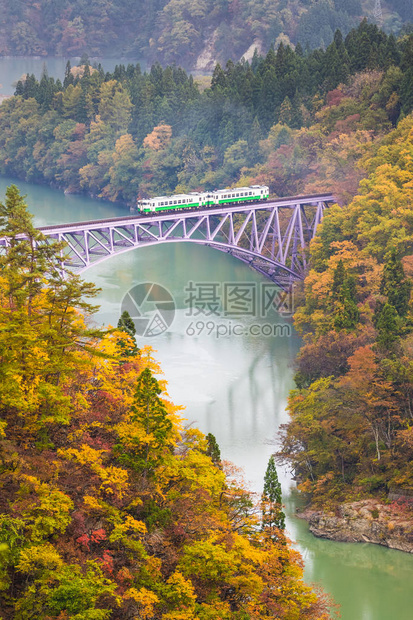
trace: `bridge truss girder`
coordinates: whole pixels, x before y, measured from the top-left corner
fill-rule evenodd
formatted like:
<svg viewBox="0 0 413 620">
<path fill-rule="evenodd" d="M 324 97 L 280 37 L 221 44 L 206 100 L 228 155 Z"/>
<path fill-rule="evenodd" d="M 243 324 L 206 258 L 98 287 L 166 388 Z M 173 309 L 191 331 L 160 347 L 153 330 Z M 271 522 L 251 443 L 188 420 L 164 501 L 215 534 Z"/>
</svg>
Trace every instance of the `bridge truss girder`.
<svg viewBox="0 0 413 620">
<path fill-rule="evenodd" d="M 162 214 L 138 215 L 129 217 L 40 228 L 47 238 L 66 242 L 66 265 L 72 270 L 81 273 L 91 266 L 99 263 L 115 255 L 137 248 L 164 243 L 189 242 L 205 245 L 234 256 L 282 287 L 287 288 L 295 280 L 303 279 L 307 268 L 307 252 L 310 241 L 315 235 L 327 204 L 335 200 L 332 195 L 297 197 L 264 203 L 207 209 L 189 212 L 178 211 Z M 0 245 L 7 245 L 7 239 L 2 238 Z"/>
</svg>

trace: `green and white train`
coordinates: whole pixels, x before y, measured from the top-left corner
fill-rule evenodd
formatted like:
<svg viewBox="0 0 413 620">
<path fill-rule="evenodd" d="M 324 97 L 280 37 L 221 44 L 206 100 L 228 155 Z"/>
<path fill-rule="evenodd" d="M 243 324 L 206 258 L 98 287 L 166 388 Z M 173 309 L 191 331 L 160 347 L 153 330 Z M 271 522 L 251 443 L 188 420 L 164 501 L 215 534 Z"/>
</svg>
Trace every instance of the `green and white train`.
<svg viewBox="0 0 413 620">
<path fill-rule="evenodd" d="M 161 212 L 174 210 L 193 209 L 261 201 L 267 200 L 269 196 L 269 190 L 268 186 L 253 185 L 249 187 L 228 188 L 211 192 L 191 192 L 187 194 L 181 194 L 170 196 L 162 196 L 138 201 L 137 206 L 141 213 Z"/>
</svg>

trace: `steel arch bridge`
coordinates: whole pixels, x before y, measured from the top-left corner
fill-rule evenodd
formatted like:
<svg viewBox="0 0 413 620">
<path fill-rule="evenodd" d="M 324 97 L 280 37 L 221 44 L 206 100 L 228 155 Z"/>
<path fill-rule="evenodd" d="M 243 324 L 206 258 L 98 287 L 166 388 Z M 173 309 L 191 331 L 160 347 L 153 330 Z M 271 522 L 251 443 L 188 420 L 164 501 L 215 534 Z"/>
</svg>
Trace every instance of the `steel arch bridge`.
<svg viewBox="0 0 413 620">
<path fill-rule="evenodd" d="M 288 288 L 294 280 L 303 279 L 306 271 L 306 250 L 310 241 L 315 235 L 325 208 L 336 198 L 331 194 L 290 197 L 267 202 L 216 207 L 187 211 L 175 211 L 162 214 L 136 215 L 126 217 L 42 227 L 41 231 L 48 238 L 63 241 L 67 244 L 65 265 L 78 273 L 113 256 L 137 248 L 164 243 L 191 242 L 211 247 L 236 257 L 283 288 Z M 7 246 L 8 240 L 4 237 L 0 242 L 0 246 Z"/>
</svg>

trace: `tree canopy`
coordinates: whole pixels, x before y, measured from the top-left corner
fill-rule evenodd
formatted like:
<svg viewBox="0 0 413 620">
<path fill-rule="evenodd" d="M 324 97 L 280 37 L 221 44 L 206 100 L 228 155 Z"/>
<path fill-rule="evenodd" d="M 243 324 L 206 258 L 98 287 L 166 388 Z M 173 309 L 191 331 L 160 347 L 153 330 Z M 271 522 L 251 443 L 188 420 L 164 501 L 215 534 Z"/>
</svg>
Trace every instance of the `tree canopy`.
<svg viewBox="0 0 413 620">
<path fill-rule="evenodd" d="M 411 490 L 413 486 L 410 464 L 413 457 L 411 431 L 413 385 L 411 280 L 412 274 L 412 228 L 413 116 L 408 116 L 389 134 L 382 137 L 364 156 L 363 164 L 370 174 L 360 185 L 358 193 L 349 204 L 328 210 L 311 248 L 312 266 L 304 284 L 303 297 L 295 317 L 296 325 L 305 338 L 298 360 L 296 377 L 297 389 L 290 394 L 291 422 L 283 428 L 280 458 L 293 466 L 300 481 L 300 489 L 312 492 L 313 502 L 325 505 L 368 496 L 384 499 L 390 489 Z"/>
<path fill-rule="evenodd" d="M 7 235 L 10 243 L 0 251 L 0 349 L 1 371 L 0 408 L 0 604 L 2 620 L 44 620 L 70 618 L 81 620 L 125 619 L 131 617 L 165 620 L 216 620 L 249 618 L 328 619 L 327 603 L 304 584 L 299 554 L 289 546 L 275 541 L 262 532 L 249 494 L 235 479 L 230 465 L 220 462 L 218 446 L 196 429 L 184 427 L 179 408 L 171 403 L 149 346 L 136 350 L 129 318 L 123 315 L 119 329 L 91 330 L 87 318 L 95 309 L 82 296 L 93 296 L 97 290 L 69 272 L 62 276 L 62 244 L 50 243 L 34 228 L 18 188 L 11 186 L 0 209 L 0 235 Z"/>
<path fill-rule="evenodd" d="M 224 62 L 229 58 L 240 58 L 255 46 L 266 53 L 271 46 L 281 41 L 313 48 L 329 46 L 338 28 L 346 35 L 364 17 L 375 20 L 372 9 L 359 0 L 320 0 L 316 2 L 305 0 L 241 0 L 237 4 L 204 0 L 157 0 L 151 3 L 139 2 L 135 3 L 124 0 L 92 0 L 87 4 L 81 0 L 73 0 L 68 6 L 61 2 L 48 2 L 44 0 L 35 3 L 24 0 L 3 8 L 3 27 L 0 40 L 0 51 L 3 55 L 28 56 L 112 56 L 143 59 L 148 62 L 177 63 L 193 70 L 202 62 L 207 49 L 210 57 Z M 384 17 L 381 22 L 387 32 L 399 33 L 404 23 L 413 21 L 411 4 L 402 0 L 381 0 L 385 6 Z"/>
<path fill-rule="evenodd" d="M 17 84 L 15 96 L 5 101 L 0 108 L 0 172 L 31 181 L 49 183 L 71 192 L 81 192 L 134 207 L 138 198 L 236 185 L 267 184 L 274 195 L 292 195 L 302 192 L 333 191 L 347 200 L 356 193 L 359 181 L 367 174 L 362 160 L 371 145 L 413 110 L 412 34 L 397 40 L 366 20 L 344 37 L 338 30 L 330 46 L 312 51 L 282 43 L 263 56 L 255 55 L 251 62 L 216 64 L 209 88 L 200 89 L 195 78 L 178 67 L 155 64 L 144 74 L 139 65 L 117 66 L 112 73 L 85 64 L 72 68 L 68 65 L 63 83 L 45 75 L 39 80 L 30 74 Z"/>
</svg>

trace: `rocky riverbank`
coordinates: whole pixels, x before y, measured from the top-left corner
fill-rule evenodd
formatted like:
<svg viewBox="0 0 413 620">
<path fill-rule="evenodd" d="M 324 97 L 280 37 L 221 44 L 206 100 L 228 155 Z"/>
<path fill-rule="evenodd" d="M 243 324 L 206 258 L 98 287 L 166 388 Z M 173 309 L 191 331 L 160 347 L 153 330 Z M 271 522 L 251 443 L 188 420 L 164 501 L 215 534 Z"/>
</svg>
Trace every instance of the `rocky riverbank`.
<svg viewBox="0 0 413 620">
<path fill-rule="evenodd" d="M 335 512 L 308 509 L 298 515 L 309 523 L 311 533 L 318 537 L 345 542 L 366 542 L 381 545 L 413 554 L 413 510 L 401 502 L 393 502 L 389 504 L 383 504 L 372 498 L 355 502 L 343 504 L 337 507 Z"/>
</svg>

